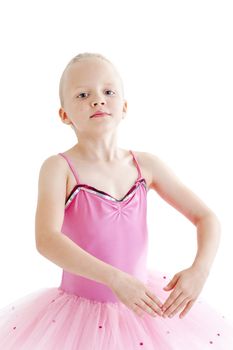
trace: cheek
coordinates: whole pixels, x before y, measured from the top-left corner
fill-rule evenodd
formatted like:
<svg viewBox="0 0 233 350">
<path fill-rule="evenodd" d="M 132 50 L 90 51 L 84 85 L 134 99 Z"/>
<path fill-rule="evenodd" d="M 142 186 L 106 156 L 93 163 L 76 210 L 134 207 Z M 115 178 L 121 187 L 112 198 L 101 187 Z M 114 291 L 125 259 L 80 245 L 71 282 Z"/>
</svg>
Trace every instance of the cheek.
<svg viewBox="0 0 233 350">
<path fill-rule="evenodd" d="M 70 109 L 71 113 L 74 117 L 79 117 L 83 115 L 86 115 L 90 109 L 91 108 L 86 105 L 82 104 L 83 105 L 79 104 L 73 104 Z"/>
<path fill-rule="evenodd" d="M 110 106 L 116 110 L 121 110 L 123 107 L 123 102 L 119 99 L 115 99 L 110 101 L 109 100 L 109 104 L 108 102 L 109 106 Z"/>
</svg>

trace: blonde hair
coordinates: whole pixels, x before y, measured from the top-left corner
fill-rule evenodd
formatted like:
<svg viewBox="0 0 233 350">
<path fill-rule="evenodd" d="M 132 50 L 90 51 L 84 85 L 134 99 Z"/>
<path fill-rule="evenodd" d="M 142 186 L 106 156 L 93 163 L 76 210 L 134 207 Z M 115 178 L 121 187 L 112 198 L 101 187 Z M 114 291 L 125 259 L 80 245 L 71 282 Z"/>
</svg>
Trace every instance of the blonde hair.
<svg viewBox="0 0 233 350">
<path fill-rule="evenodd" d="M 122 90 L 123 95 L 124 93 L 124 92 L 122 80 L 118 72 L 115 67 L 110 60 L 109 60 L 104 56 L 101 54 L 97 53 L 93 53 L 85 52 L 86 53 L 81 53 L 75 56 L 69 61 L 62 74 L 60 79 L 59 88 L 59 93 L 60 103 L 62 107 L 64 107 L 64 103 L 63 90 L 64 79 L 67 69 L 73 64 L 84 59 L 89 58 L 98 58 L 104 60 L 110 64 L 111 64 L 114 69 L 118 75 L 120 79 Z"/>
</svg>

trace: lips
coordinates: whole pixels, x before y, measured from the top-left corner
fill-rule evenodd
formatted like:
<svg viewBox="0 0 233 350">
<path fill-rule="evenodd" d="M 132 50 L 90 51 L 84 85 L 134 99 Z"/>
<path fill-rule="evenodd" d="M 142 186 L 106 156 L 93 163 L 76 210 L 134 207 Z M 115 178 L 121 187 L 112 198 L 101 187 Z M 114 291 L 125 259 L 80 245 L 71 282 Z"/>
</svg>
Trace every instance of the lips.
<svg viewBox="0 0 233 350">
<path fill-rule="evenodd" d="M 109 115 L 109 114 L 105 112 L 100 111 L 98 112 L 97 112 L 91 116 L 91 118 L 94 117 L 99 117 Z"/>
</svg>

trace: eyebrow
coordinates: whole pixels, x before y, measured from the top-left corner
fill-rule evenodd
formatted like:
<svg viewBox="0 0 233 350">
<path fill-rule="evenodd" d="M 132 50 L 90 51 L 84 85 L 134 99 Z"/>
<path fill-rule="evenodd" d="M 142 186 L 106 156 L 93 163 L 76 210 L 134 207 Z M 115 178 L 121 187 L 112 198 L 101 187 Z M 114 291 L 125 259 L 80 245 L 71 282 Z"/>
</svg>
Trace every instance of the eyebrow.
<svg viewBox="0 0 233 350">
<path fill-rule="evenodd" d="M 75 89 L 88 88 L 90 87 L 86 85 L 82 85 L 84 86 L 76 86 Z M 116 84 L 112 83 L 105 83 L 102 85 L 112 85 L 112 86 Z"/>
</svg>

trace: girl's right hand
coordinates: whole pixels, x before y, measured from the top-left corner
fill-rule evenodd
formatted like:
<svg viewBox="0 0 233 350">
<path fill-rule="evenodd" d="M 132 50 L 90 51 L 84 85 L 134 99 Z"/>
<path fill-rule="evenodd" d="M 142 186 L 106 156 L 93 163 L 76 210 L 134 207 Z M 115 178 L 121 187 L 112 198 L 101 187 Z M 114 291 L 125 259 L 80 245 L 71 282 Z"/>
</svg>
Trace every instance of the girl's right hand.
<svg viewBox="0 0 233 350">
<path fill-rule="evenodd" d="M 160 307 L 164 306 L 163 305 L 153 292 L 149 290 L 147 286 L 145 285 L 139 280 L 133 276 L 123 271 L 120 271 L 111 282 L 109 286 L 116 295 L 120 301 L 124 303 L 128 308 L 132 309 L 135 313 L 141 317 L 143 316 L 143 311 L 154 317 L 158 315 L 162 316 L 163 313 Z"/>
</svg>

